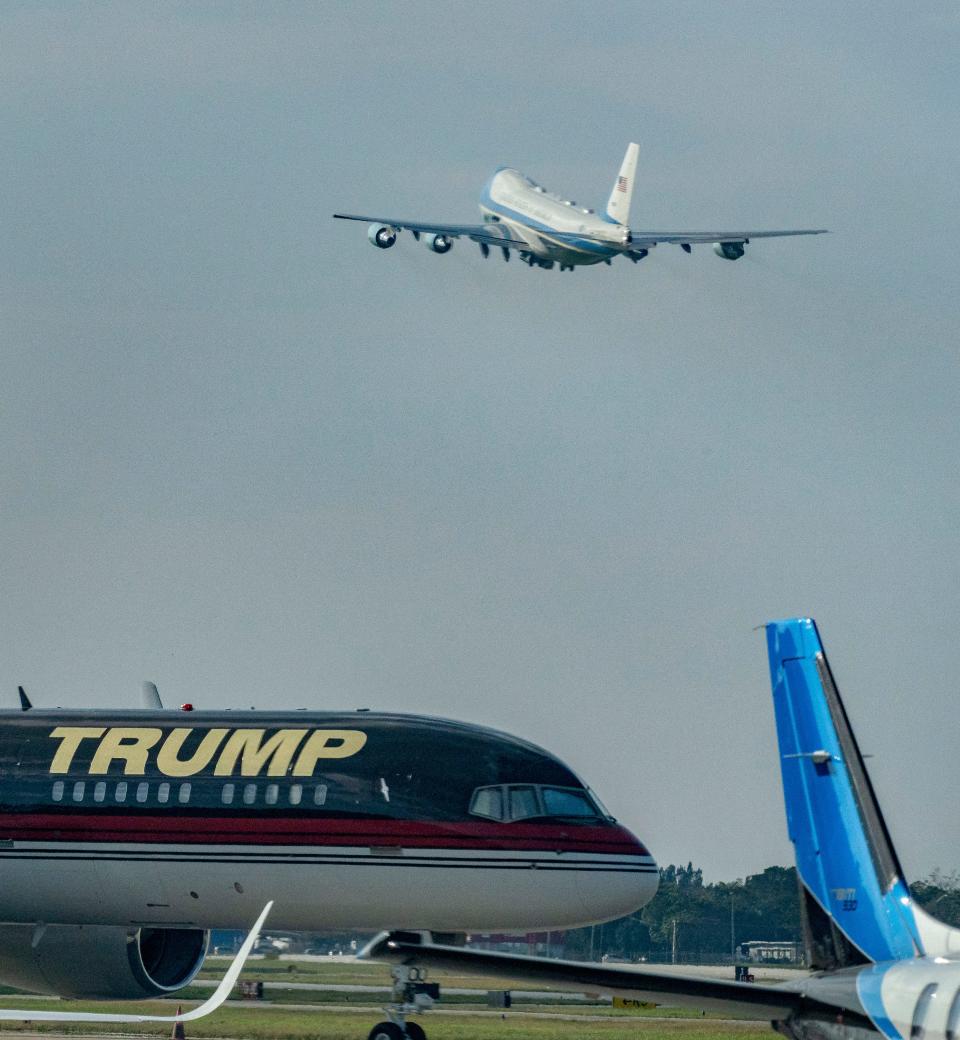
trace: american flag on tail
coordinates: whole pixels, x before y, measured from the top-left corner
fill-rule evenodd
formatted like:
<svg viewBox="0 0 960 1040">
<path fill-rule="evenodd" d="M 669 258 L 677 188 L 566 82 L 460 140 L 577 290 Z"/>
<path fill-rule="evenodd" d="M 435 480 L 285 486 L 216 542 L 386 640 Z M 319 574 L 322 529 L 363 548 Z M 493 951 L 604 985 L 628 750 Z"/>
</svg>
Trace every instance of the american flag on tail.
<svg viewBox="0 0 960 1040">
<path fill-rule="evenodd" d="M 628 181 L 627 177 L 620 175 L 622 176 L 618 176 L 616 190 L 623 193 L 626 193 L 628 188 Z"/>
</svg>

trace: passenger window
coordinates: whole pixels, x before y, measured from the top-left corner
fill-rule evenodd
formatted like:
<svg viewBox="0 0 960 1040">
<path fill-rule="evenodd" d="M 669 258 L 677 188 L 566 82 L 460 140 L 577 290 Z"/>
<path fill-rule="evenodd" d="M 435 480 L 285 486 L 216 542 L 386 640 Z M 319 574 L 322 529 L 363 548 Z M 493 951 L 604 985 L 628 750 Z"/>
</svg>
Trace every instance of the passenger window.
<svg viewBox="0 0 960 1040">
<path fill-rule="evenodd" d="M 165 803 L 169 800 L 170 788 L 170 784 L 167 782 L 163 782 L 158 785 L 157 794 L 158 802 Z"/>
<path fill-rule="evenodd" d="M 117 783 L 115 793 L 115 800 L 118 802 L 123 802 L 126 800 L 128 785 L 126 781 L 121 781 Z"/>
<path fill-rule="evenodd" d="M 948 1013 L 947 1024 L 945 1032 L 945 1040 L 957 1040 L 960 1029 L 960 990 L 958 990 L 953 999 Z"/>
<path fill-rule="evenodd" d="M 136 799 L 138 803 L 142 803 L 146 802 L 149 794 L 149 784 L 146 782 L 142 782 L 137 786 L 136 795 Z"/>
<path fill-rule="evenodd" d="M 548 788 L 542 788 L 542 794 L 546 815 L 557 816 L 597 817 L 598 813 L 584 792 L 570 789 Z"/>
<path fill-rule="evenodd" d="M 512 786 L 508 788 L 509 805 L 510 809 L 509 816 L 511 820 L 519 820 L 541 815 L 535 788 L 531 786 Z"/>
<path fill-rule="evenodd" d="M 98 781 L 94 787 L 94 802 L 103 802 L 106 794 L 106 783 L 103 781 Z"/>
<path fill-rule="evenodd" d="M 234 784 L 224 784 L 222 791 L 222 803 L 227 805 L 232 804 L 234 796 Z"/>
<path fill-rule="evenodd" d="M 469 813 L 498 821 L 503 819 L 503 789 L 499 787 L 479 788 L 474 794 Z"/>
<path fill-rule="evenodd" d="M 181 804 L 189 803 L 191 791 L 191 784 L 188 782 L 180 785 L 179 789 L 178 798 Z"/>
<path fill-rule="evenodd" d="M 292 784 L 289 790 L 289 803 L 292 805 L 299 805 L 302 798 L 302 784 Z"/>
<path fill-rule="evenodd" d="M 924 987 L 917 1001 L 914 1011 L 910 1034 L 911 1040 L 922 1040 L 925 1033 L 925 1023 L 930 1011 L 930 1007 L 936 995 L 938 986 L 935 982 Z"/>
<path fill-rule="evenodd" d="M 76 802 L 81 802 L 84 796 L 85 782 L 83 781 L 78 781 L 74 783 L 73 792 L 73 800 Z"/>
<path fill-rule="evenodd" d="M 325 804 L 327 793 L 327 785 L 321 784 L 315 788 L 314 795 L 314 804 L 318 806 L 322 806 Z"/>
<path fill-rule="evenodd" d="M 64 793 L 64 781 L 57 781 L 53 783 L 52 794 L 53 801 L 59 802 L 62 801 Z"/>
<path fill-rule="evenodd" d="M 277 804 L 279 788 L 277 784 L 267 784 L 265 792 L 265 803 L 268 805 L 273 805 Z"/>
<path fill-rule="evenodd" d="M 252 783 L 244 785 L 243 796 L 244 805 L 253 805 L 256 799 L 257 785 Z"/>
</svg>

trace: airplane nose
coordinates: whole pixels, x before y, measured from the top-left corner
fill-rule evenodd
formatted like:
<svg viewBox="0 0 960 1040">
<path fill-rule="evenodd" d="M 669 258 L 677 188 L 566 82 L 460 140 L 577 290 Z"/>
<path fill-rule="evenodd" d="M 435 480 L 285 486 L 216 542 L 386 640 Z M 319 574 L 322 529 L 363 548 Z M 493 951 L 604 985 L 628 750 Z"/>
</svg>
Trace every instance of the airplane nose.
<svg viewBox="0 0 960 1040">
<path fill-rule="evenodd" d="M 649 902 L 656 893 L 659 882 L 659 872 L 655 861 L 641 841 L 628 830 L 618 825 L 611 825 L 610 832 L 591 855 L 590 866 L 579 874 L 578 885 L 581 900 L 590 919 L 597 922 L 626 916 L 637 911 Z"/>
</svg>

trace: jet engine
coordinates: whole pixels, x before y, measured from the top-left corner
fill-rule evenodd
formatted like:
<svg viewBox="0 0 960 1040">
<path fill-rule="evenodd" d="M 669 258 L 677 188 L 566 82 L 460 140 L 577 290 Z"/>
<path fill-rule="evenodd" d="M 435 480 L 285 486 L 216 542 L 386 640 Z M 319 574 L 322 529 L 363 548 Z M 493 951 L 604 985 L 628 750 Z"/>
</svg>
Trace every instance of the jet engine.
<svg viewBox="0 0 960 1040">
<path fill-rule="evenodd" d="M 372 224 L 368 229 L 367 237 L 371 243 L 379 248 L 384 249 L 390 248 L 396 242 L 397 232 L 395 228 L 389 226 L 378 224 Z"/>
<path fill-rule="evenodd" d="M 744 256 L 745 250 L 745 242 L 719 242 L 714 244 L 713 249 L 716 254 L 722 258 L 729 260 L 736 260 Z"/>
<path fill-rule="evenodd" d="M 426 247 L 436 253 L 441 254 L 447 253 L 452 249 L 453 243 L 452 238 L 442 234 L 424 234 L 422 240 Z"/>
<path fill-rule="evenodd" d="M 0 982 L 29 991 L 82 999 L 143 999 L 171 993 L 189 984 L 202 966 L 210 933 L 199 929 L 132 928 L 106 926 L 64 925 L 36 926 L 0 925 Z"/>
</svg>

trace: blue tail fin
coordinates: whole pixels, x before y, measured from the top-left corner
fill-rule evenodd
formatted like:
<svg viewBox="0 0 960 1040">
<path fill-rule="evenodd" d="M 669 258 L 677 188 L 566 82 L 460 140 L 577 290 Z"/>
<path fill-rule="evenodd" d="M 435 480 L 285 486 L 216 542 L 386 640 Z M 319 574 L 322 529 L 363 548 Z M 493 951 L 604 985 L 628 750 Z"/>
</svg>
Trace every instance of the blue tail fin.
<svg viewBox="0 0 960 1040">
<path fill-rule="evenodd" d="M 925 952 L 903 873 L 823 649 L 815 623 L 810 619 L 794 619 L 768 623 L 766 630 L 789 836 L 794 845 L 803 901 L 809 965 L 827 970 L 851 964 L 912 958 Z"/>
</svg>

